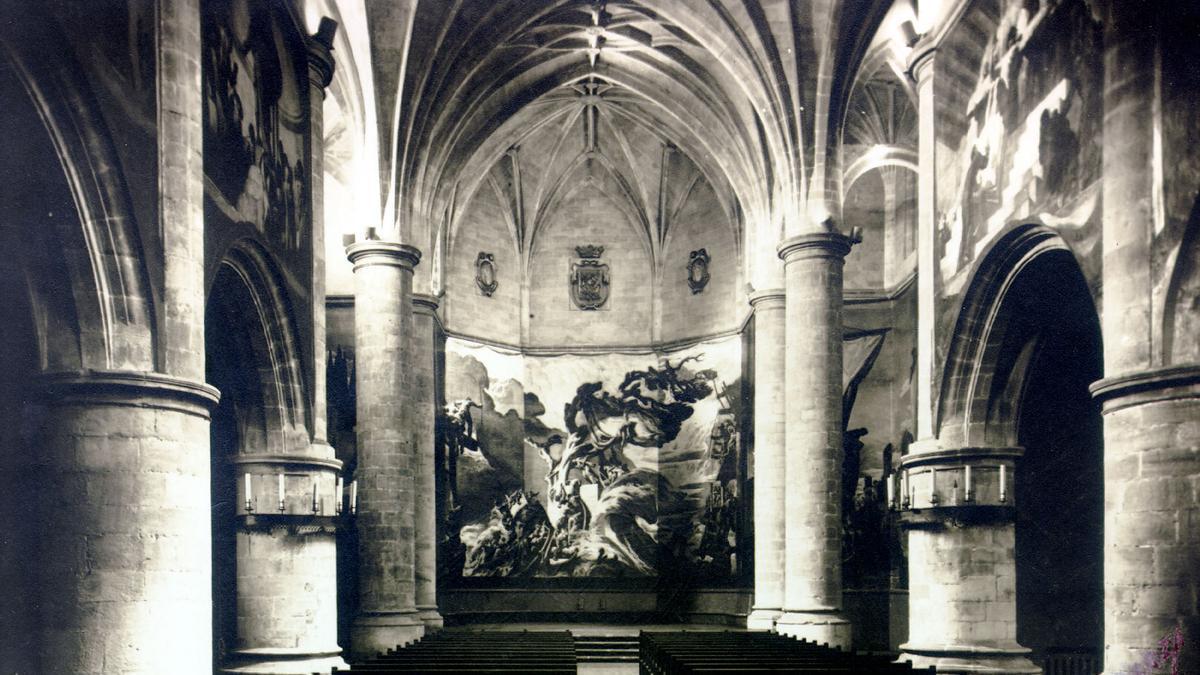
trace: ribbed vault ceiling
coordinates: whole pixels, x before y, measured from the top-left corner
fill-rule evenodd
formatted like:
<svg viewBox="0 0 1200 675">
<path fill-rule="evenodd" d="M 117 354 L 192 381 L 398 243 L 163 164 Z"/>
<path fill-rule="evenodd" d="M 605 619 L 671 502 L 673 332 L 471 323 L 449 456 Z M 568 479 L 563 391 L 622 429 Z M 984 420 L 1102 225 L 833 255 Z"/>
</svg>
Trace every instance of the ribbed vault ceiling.
<svg viewBox="0 0 1200 675">
<path fill-rule="evenodd" d="M 398 222 L 403 237 L 422 245 L 453 224 L 455 211 L 511 149 L 536 130 L 595 113 L 600 124 L 632 124 L 650 130 L 693 161 L 731 212 L 778 224 L 807 197 L 825 199 L 829 181 L 840 181 L 839 169 L 827 172 L 850 84 L 843 76 L 860 58 L 888 4 L 882 0 L 812 0 L 808 2 L 757 0 L 375 0 L 367 3 L 382 148 L 391 148 L 382 159 L 384 218 Z M 619 153 L 605 152 L 607 160 L 619 161 Z"/>
</svg>

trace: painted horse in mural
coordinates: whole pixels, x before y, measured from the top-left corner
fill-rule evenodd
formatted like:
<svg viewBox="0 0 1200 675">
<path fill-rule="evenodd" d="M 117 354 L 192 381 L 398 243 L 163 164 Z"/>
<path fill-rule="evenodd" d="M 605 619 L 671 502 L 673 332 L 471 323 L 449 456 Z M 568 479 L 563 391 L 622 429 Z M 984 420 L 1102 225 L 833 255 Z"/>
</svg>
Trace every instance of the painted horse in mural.
<svg viewBox="0 0 1200 675">
<path fill-rule="evenodd" d="M 551 473 L 546 477 L 552 491 L 567 484 L 570 472 L 577 468 L 594 483 L 611 482 L 613 470 L 624 471 L 621 449 L 627 445 L 646 447 L 660 447 L 676 438 L 684 421 L 691 417 L 694 403 L 712 393 L 716 373 L 711 370 L 702 370 L 690 376 L 682 375 L 684 364 L 702 358 L 698 355 L 683 359 L 673 366 L 668 359 L 663 359 L 661 368 L 628 371 L 615 396 L 605 391 L 599 382 L 585 383 L 578 388 L 575 397 L 565 406 L 564 417 L 568 433 L 560 458 L 551 462 Z"/>
</svg>

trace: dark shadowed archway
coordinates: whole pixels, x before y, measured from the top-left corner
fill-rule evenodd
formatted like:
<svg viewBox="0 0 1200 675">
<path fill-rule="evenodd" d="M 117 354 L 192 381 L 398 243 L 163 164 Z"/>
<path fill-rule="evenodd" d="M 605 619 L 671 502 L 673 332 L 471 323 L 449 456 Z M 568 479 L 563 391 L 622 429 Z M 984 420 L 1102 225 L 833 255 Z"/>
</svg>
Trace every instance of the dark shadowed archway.
<svg viewBox="0 0 1200 675">
<path fill-rule="evenodd" d="M 1018 643 L 1033 650 L 1034 661 L 1060 654 L 1099 656 L 1103 642 L 1103 430 L 1100 413 L 1089 392 L 1089 385 L 1102 377 L 1103 359 L 1099 318 L 1089 287 L 1070 248 L 1052 229 L 1035 223 L 1017 226 L 996 240 L 973 274 L 955 330 L 942 391 L 941 437 L 966 446 L 1017 446 L 1025 450 L 1014 471 L 1012 487 L 1016 513 L 1016 598 Z"/>
</svg>

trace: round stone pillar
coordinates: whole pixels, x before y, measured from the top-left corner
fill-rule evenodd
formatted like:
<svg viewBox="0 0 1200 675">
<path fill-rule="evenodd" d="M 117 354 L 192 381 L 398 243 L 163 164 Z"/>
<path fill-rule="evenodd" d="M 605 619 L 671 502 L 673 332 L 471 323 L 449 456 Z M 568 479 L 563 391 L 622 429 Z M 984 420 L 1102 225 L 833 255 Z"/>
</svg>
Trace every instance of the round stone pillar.
<svg viewBox="0 0 1200 675">
<path fill-rule="evenodd" d="M 151 373 L 86 371 L 42 376 L 37 399 L 25 413 L 34 452 L 31 473 L 24 478 L 38 487 L 31 490 L 30 515 L 38 520 L 36 586 L 46 592 L 38 599 L 39 661 L 45 673 L 212 673 L 212 634 L 209 415 L 219 393 L 207 384 Z"/>
<path fill-rule="evenodd" d="M 785 432 L 785 573 L 783 614 L 775 624 L 779 633 L 849 648 L 851 636 L 850 623 L 842 617 L 841 560 L 842 540 L 841 511 L 842 427 L 842 319 L 843 263 L 853 241 L 837 232 L 817 232 L 789 238 L 778 247 L 786 279 Z"/>
<path fill-rule="evenodd" d="M 335 459 L 294 455 L 242 454 L 232 458 L 238 493 L 238 529 L 236 537 L 238 643 L 221 673 L 309 674 L 347 667 L 337 643 L 337 573 L 336 528 L 340 509 L 336 485 L 341 462 Z"/>
<path fill-rule="evenodd" d="M 1132 672 L 1200 672 L 1200 580 L 1200 422 L 1200 365 L 1163 368 L 1101 380 L 1092 386 L 1093 395 L 1102 402 L 1104 421 L 1105 528 L 1104 545 L 1105 672 L 1111 673 Z"/>
<path fill-rule="evenodd" d="M 785 531 L 785 442 L 784 365 L 786 349 L 785 336 L 785 296 L 782 288 L 754 293 L 749 300 L 754 310 L 754 520 L 754 602 L 752 611 L 747 620 L 747 628 L 771 630 L 782 613 L 784 591 Z"/>
<path fill-rule="evenodd" d="M 416 538 L 415 565 L 415 604 L 421 619 L 427 628 L 441 628 L 444 621 L 437 608 L 436 567 L 437 506 L 435 483 L 435 433 L 436 395 L 434 377 L 435 344 L 437 297 L 414 293 L 412 301 L 414 312 L 410 391 L 413 398 L 413 420 L 412 429 L 416 454 L 415 504 Z"/>
<path fill-rule="evenodd" d="M 936 441 L 914 444 L 902 460 L 899 472 L 888 477 L 895 500 L 891 507 L 901 510 L 901 524 L 908 532 L 909 598 L 909 637 L 901 646 L 900 662 L 911 660 L 916 668 L 935 667 L 939 673 L 1038 673 L 1042 671 L 1027 658 L 1030 651 L 1016 642 L 1017 625 L 1014 499 L 1015 463 L 1022 453 L 1021 448 L 984 448 L 938 449 Z"/>
<path fill-rule="evenodd" d="M 415 605 L 415 544 L 414 459 L 407 367 L 410 358 L 413 323 L 411 296 L 413 269 L 421 257 L 417 248 L 398 243 L 370 240 L 349 245 L 347 255 L 354 265 L 355 289 L 355 342 L 357 402 L 357 512 L 355 518 L 358 533 L 360 609 L 352 628 L 352 655 L 369 656 L 419 639 L 425 631 Z"/>
</svg>

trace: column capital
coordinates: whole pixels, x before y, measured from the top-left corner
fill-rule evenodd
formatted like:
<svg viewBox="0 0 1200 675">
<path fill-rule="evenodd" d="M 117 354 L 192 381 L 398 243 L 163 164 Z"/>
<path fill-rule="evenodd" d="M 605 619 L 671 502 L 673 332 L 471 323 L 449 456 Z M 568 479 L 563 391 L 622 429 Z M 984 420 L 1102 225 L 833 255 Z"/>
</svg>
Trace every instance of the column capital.
<svg viewBox="0 0 1200 675">
<path fill-rule="evenodd" d="M 782 306 L 786 298 L 785 288 L 768 288 L 768 289 L 756 290 L 750 293 L 748 301 L 751 306 L 757 309 L 760 304 L 767 306 Z"/>
<path fill-rule="evenodd" d="M 411 271 L 419 262 L 421 258 L 421 251 L 412 245 L 376 240 L 366 240 L 353 243 L 346 247 L 347 258 L 354 264 L 355 270 L 361 267 L 376 265 L 395 266 Z"/>
<path fill-rule="evenodd" d="M 412 301 L 414 312 L 430 316 L 435 316 L 440 303 L 439 296 L 429 294 L 417 293 L 412 293 Z"/>
<path fill-rule="evenodd" d="M 843 260 L 849 253 L 855 241 L 848 236 L 835 231 L 806 233 L 788 238 L 781 242 L 777 248 L 777 255 L 787 263 L 794 260 L 814 258 L 822 258 Z"/>
<path fill-rule="evenodd" d="M 34 386 L 40 403 L 53 405 L 100 404 L 171 409 L 208 419 L 220 399 L 220 391 L 207 383 L 151 372 L 87 370 L 45 373 L 37 377 Z"/>
<path fill-rule="evenodd" d="M 331 83 L 335 65 L 335 61 L 331 53 L 332 49 L 332 42 L 338 25 L 336 21 L 328 17 L 323 17 L 321 21 L 317 33 L 306 39 L 310 82 L 318 88 L 323 89 Z"/>
<path fill-rule="evenodd" d="M 932 35 L 927 34 L 919 39 L 913 46 L 905 62 L 906 71 L 913 80 L 920 83 L 929 79 L 933 73 L 932 67 L 937 49 L 936 41 Z"/>
<path fill-rule="evenodd" d="M 1130 406 L 1157 401 L 1200 397 L 1200 365 L 1191 364 L 1180 366 L 1170 366 L 1152 369 L 1100 379 L 1089 386 L 1094 399 L 1101 402 L 1104 414 Z"/>
</svg>

